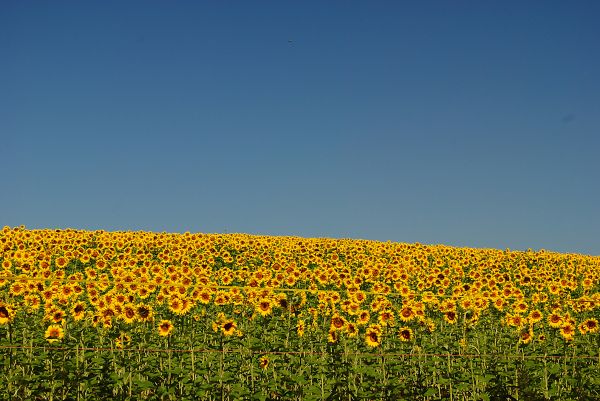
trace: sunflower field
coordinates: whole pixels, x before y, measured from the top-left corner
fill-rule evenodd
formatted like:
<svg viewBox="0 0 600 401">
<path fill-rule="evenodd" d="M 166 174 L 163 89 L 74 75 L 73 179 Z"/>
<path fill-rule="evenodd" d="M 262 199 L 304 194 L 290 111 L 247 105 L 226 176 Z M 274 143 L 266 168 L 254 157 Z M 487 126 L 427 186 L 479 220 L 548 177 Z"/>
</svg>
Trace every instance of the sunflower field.
<svg viewBox="0 0 600 401">
<path fill-rule="evenodd" d="M 230 234 L 183 234 L 65 230 L 32 230 L 6 227 L 0 233 L 0 400 L 578 400 L 600 400 L 600 257 L 561 253 L 464 248 L 348 239 L 318 239 Z"/>
</svg>

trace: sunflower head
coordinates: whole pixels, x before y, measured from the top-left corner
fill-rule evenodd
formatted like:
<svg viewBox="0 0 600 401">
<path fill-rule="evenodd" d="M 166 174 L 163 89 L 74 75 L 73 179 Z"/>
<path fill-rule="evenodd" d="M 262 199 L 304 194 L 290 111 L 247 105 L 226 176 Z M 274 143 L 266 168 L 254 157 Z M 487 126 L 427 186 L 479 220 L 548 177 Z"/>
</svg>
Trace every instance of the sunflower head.
<svg viewBox="0 0 600 401">
<path fill-rule="evenodd" d="M 234 334 L 237 328 L 237 324 L 232 320 L 225 320 L 221 325 L 221 329 L 222 333 L 226 336 L 230 336 Z"/>
<path fill-rule="evenodd" d="M 297 328 L 297 333 L 299 337 L 302 337 L 304 335 L 306 327 L 305 321 L 303 320 L 298 320 L 296 328 Z"/>
<path fill-rule="evenodd" d="M 82 302 L 78 302 L 71 308 L 72 315 L 75 321 L 81 320 L 85 315 L 85 304 Z"/>
<path fill-rule="evenodd" d="M 14 317 L 14 311 L 9 305 L 5 304 L 0 304 L 0 325 L 9 323 Z"/>
<path fill-rule="evenodd" d="M 380 345 L 381 343 L 381 327 L 378 325 L 372 325 L 367 328 L 365 338 L 366 344 L 371 347 L 376 347 Z"/>
<path fill-rule="evenodd" d="M 455 324 L 457 321 L 457 316 L 456 312 L 452 311 L 449 311 L 444 313 L 444 319 L 447 323 L 451 324 Z"/>
<path fill-rule="evenodd" d="M 548 317 L 548 324 L 552 327 L 557 328 L 562 326 L 563 322 L 563 317 L 559 314 L 555 312 L 552 312 Z"/>
<path fill-rule="evenodd" d="M 130 304 L 125 304 L 122 311 L 121 316 L 126 323 L 133 323 L 136 317 L 136 312 L 134 306 Z"/>
<path fill-rule="evenodd" d="M 407 327 L 401 327 L 399 331 L 399 337 L 401 341 L 406 342 L 411 341 L 413 338 L 413 332 L 411 328 Z"/>
<path fill-rule="evenodd" d="M 529 344 L 533 338 L 533 332 L 530 330 L 523 330 L 525 331 L 521 331 L 519 335 L 519 342 L 523 344 Z"/>
<path fill-rule="evenodd" d="M 338 340 L 339 339 L 339 335 L 337 331 L 333 329 L 330 329 L 328 332 L 328 336 L 327 338 L 329 343 L 336 343 Z"/>
<path fill-rule="evenodd" d="M 56 342 L 60 340 L 64 337 L 64 332 L 63 328 L 59 325 L 50 325 L 47 329 L 45 333 L 45 338 L 46 338 L 48 342 L 52 343 Z"/>
<path fill-rule="evenodd" d="M 262 299 L 258 304 L 257 307 L 257 311 L 258 311 L 260 315 L 265 316 L 270 315 L 272 312 L 272 308 L 273 306 L 270 300 L 266 299 Z"/>
<path fill-rule="evenodd" d="M 174 327 L 172 323 L 168 320 L 163 320 L 159 323 L 158 327 L 159 335 L 165 337 L 170 335 L 174 329 Z"/>
<path fill-rule="evenodd" d="M 153 312 L 150 306 L 142 304 L 143 305 L 138 305 L 136 309 L 136 314 L 139 320 L 143 322 L 149 321 L 152 320 L 153 316 Z"/>
<path fill-rule="evenodd" d="M 346 327 L 346 322 L 344 318 L 338 314 L 334 314 L 331 319 L 331 323 L 330 328 L 332 330 L 342 330 Z"/>
<path fill-rule="evenodd" d="M 269 359 L 267 356 L 263 356 L 259 358 L 259 367 L 264 370 L 267 369 L 270 363 Z"/>
<path fill-rule="evenodd" d="M 599 325 L 598 320 L 594 318 L 591 318 L 586 320 L 581 324 L 585 325 L 587 329 L 587 333 L 597 333 L 599 330 Z"/>
<path fill-rule="evenodd" d="M 569 341 L 573 340 L 575 333 L 575 326 L 572 325 L 568 323 L 568 324 L 563 325 L 560 329 L 560 333 L 563 338 L 567 341 Z"/>
<path fill-rule="evenodd" d="M 543 316 L 542 312 L 536 309 L 531 312 L 530 311 L 529 318 L 530 323 L 536 323 L 542 320 Z"/>
</svg>

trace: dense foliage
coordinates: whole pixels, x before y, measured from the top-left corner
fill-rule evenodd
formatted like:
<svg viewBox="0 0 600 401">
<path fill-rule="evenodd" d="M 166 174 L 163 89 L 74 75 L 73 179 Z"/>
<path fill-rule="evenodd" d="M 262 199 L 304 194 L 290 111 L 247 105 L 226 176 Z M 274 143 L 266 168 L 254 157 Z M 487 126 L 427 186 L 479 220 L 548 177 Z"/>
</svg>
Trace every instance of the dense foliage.
<svg viewBox="0 0 600 401">
<path fill-rule="evenodd" d="M 600 308 L 600 257 L 546 252 L 477 249 L 345 239 L 341 240 L 267 236 L 59 230 L 30 230 L 5 227 L 0 233 L 0 355 L 1 367 L 0 396 L 12 400 L 195 400 L 281 399 L 306 400 L 330 399 L 485 400 L 600 400 L 599 312 Z"/>
</svg>

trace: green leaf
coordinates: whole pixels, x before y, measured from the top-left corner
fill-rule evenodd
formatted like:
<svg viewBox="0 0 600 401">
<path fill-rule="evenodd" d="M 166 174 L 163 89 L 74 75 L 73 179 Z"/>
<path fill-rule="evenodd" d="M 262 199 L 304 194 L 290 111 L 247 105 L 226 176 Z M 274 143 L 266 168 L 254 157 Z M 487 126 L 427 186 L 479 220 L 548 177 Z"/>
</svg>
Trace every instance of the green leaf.
<svg viewBox="0 0 600 401">
<path fill-rule="evenodd" d="M 142 389 L 147 389 L 153 387 L 153 385 L 150 381 L 144 380 L 134 380 L 133 383 L 137 386 Z"/>
<path fill-rule="evenodd" d="M 424 396 L 429 397 L 438 394 L 438 390 L 435 388 L 429 388 L 424 394 Z"/>
</svg>

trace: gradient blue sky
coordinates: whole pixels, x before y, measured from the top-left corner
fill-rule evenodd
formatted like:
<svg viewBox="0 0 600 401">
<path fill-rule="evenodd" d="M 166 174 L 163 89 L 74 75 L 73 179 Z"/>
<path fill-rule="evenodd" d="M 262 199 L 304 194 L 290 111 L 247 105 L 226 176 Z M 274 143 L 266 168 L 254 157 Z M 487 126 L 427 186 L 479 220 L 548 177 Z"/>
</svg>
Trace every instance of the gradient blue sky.
<svg viewBox="0 0 600 401">
<path fill-rule="evenodd" d="M 600 1 L 457 1 L 377 2 L 289 1 L 189 2 L 145 1 L 5 1 L 0 4 L 0 225 L 57 228 L 245 233 L 367 239 L 477 247 L 552 250 L 600 255 Z"/>
</svg>

